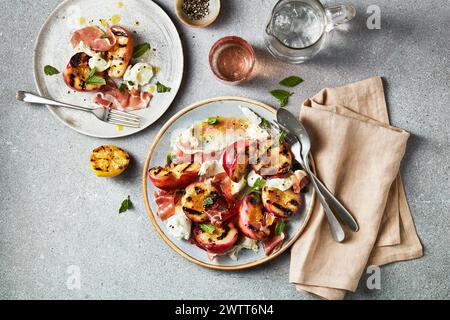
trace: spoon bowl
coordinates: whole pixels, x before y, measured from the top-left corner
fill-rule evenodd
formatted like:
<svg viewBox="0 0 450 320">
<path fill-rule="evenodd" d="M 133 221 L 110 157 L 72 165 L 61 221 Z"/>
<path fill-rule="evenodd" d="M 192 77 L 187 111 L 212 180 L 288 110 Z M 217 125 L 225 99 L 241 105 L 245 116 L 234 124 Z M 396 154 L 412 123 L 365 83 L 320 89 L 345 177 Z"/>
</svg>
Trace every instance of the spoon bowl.
<svg viewBox="0 0 450 320">
<path fill-rule="evenodd" d="M 311 148 L 311 141 L 308 133 L 305 127 L 301 123 L 292 113 L 285 109 L 281 108 L 277 110 L 277 122 L 281 125 L 286 128 L 290 131 L 296 136 L 297 136 L 300 141 L 302 148 L 302 155 L 303 159 L 307 159 L 309 155 Z"/>
</svg>

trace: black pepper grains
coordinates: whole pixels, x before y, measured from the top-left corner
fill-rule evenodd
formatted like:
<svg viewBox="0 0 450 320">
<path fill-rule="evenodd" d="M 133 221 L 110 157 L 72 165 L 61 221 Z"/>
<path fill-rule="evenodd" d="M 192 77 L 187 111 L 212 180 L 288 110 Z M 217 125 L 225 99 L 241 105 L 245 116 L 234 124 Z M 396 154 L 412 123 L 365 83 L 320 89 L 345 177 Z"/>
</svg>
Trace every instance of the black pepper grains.
<svg viewBox="0 0 450 320">
<path fill-rule="evenodd" d="M 183 10 L 190 20 L 200 20 L 206 17 L 209 13 L 209 0 L 184 0 L 183 6 Z"/>
</svg>

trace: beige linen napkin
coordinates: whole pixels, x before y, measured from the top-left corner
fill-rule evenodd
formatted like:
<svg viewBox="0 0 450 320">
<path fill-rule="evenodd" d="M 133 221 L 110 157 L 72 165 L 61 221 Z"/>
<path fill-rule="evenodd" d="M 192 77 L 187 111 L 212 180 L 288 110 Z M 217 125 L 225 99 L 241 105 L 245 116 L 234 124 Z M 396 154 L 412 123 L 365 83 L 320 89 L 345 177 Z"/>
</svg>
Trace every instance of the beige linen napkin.
<svg viewBox="0 0 450 320">
<path fill-rule="evenodd" d="M 360 226 L 360 231 L 354 234 L 346 228 L 347 240 L 343 243 L 336 243 L 332 239 L 327 221 L 320 203 L 316 201 L 311 218 L 303 234 L 293 247 L 291 253 L 290 281 L 296 285 L 297 289 L 312 293 L 326 299 L 342 299 L 347 291 L 355 291 L 367 265 L 383 265 L 392 262 L 422 257 L 422 247 L 415 230 L 399 171 L 400 163 L 404 155 L 409 133 L 389 125 L 389 121 L 381 77 L 375 77 L 339 88 L 327 88 L 305 102 L 301 112 L 301 120 L 310 132 L 313 143 L 312 153 L 314 157 L 319 177 L 354 215 Z"/>
</svg>

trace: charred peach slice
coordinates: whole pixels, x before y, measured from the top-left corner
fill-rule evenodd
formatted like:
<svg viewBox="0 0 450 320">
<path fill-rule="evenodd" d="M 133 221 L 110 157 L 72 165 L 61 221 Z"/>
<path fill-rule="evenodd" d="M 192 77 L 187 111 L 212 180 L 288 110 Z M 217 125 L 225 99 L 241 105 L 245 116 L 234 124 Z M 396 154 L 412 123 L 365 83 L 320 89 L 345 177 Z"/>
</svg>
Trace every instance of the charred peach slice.
<svg viewBox="0 0 450 320">
<path fill-rule="evenodd" d="M 260 175 L 265 177 L 276 176 L 283 176 L 289 173 L 292 167 L 292 161 L 293 163 L 292 155 L 289 149 L 285 144 L 282 144 L 277 146 L 273 145 L 263 149 L 259 154 L 258 158 L 255 164 L 253 164 L 253 169 Z"/>
<path fill-rule="evenodd" d="M 200 169 L 200 165 L 196 163 L 183 163 L 179 164 L 172 164 L 168 166 L 164 167 L 156 167 L 149 170 L 149 177 L 151 181 L 157 188 L 168 191 L 171 191 L 184 188 L 196 180 Z"/>
<path fill-rule="evenodd" d="M 216 226 L 212 227 L 214 231 L 207 232 L 203 231 L 200 226 L 196 226 L 193 230 L 194 238 L 198 245 L 207 251 L 211 253 L 221 254 L 227 252 L 234 246 L 238 239 L 239 233 L 233 222 L 231 222 L 221 227 Z"/>
<path fill-rule="evenodd" d="M 282 191 L 276 188 L 272 188 L 264 187 L 262 193 L 262 198 L 263 204 L 266 210 L 272 213 L 277 217 L 282 219 L 286 219 L 290 217 L 294 214 L 300 211 L 302 204 L 301 193 L 296 193 L 291 189 L 284 191 Z"/>
</svg>

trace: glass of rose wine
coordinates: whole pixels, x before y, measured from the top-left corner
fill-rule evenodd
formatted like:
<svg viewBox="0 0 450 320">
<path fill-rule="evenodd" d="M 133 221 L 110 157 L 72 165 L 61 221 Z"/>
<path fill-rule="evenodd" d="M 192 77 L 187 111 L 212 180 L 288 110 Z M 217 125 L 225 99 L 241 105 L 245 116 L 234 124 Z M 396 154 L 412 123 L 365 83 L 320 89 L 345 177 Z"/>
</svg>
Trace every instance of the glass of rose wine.
<svg viewBox="0 0 450 320">
<path fill-rule="evenodd" d="M 209 57 L 209 61 L 211 69 L 217 78 L 228 84 L 237 84 L 250 78 L 256 62 L 256 56 L 252 47 L 248 42 L 241 38 L 236 36 L 227 36 L 219 40 L 212 46 Z"/>
</svg>

